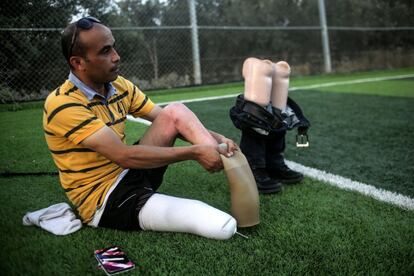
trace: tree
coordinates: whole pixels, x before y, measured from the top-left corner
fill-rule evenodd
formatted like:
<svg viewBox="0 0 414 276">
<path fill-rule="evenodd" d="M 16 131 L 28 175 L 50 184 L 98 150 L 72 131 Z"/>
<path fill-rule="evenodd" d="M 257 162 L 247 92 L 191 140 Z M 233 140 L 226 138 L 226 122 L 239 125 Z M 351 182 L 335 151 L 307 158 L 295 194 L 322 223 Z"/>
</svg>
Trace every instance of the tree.
<svg viewBox="0 0 414 276">
<path fill-rule="evenodd" d="M 63 60 L 62 56 L 56 56 L 60 51 L 53 49 L 60 49 L 59 38 L 59 29 L 66 25 L 70 20 L 72 15 L 76 9 L 76 3 L 72 1 L 39 0 L 35 1 L 16 0 L 3 3 L 0 12 L 0 25 L 4 28 L 18 28 L 21 30 L 15 31 L 1 31 L 0 58 L 0 67 L 3 69 L 0 77 L 4 86 L 13 88 L 18 91 L 26 91 L 30 92 L 37 91 L 49 86 L 50 83 L 55 81 L 55 76 L 50 76 L 48 69 L 57 66 L 61 66 L 63 62 L 54 62 L 57 60 Z M 37 28 L 51 28 L 54 30 L 48 31 L 42 31 Z M 32 28 L 39 30 L 31 31 Z"/>
<path fill-rule="evenodd" d="M 3 87 L 12 87 L 17 95 L 24 98 L 25 94 L 38 94 L 42 91 L 46 93 L 55 88 L 57 84 L 62 82 L 68 74 L 68 67 L 61 52 L 60 37 L 61 30 L 69 24 L 76 15 L 91 12 L 96 16 L 103 17 L 112 11 L 108 6 L 110 0 L 104 1 L 77 0 L 37 0 L 33 1 L 23 0 L 12 0 L 14 1 L 3 2 L 0 11 L 0 26 L 11 29 L 1 31 L 0 58 L 0 68 L 2 68 L 0 78 Z"/>
</svg>

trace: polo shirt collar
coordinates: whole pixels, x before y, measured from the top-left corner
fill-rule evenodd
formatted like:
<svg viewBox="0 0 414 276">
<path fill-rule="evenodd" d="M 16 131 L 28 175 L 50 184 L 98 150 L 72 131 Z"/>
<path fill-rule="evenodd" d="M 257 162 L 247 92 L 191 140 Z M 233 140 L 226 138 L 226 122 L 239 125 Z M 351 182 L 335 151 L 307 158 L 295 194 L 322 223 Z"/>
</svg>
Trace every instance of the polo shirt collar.
<svg viewBox="0 0 414 276">
<path fill-rule="evenodd" d="M 96 97 L 104 101 L 106 101 L 111 97 L 116 94 L 116 90 L 114 86 L 109 82 L 105 84 L 105 87 L 108 92 L 106 98 L 102 95 L 98 93 L 94 90 L 81 81 L 77 76 L 70 71 L 68 78 L 68 80 L 72 82 L 75 86 L 79 88 L 82 93 L 87 97 L 89 101 Z"/>
</svg>

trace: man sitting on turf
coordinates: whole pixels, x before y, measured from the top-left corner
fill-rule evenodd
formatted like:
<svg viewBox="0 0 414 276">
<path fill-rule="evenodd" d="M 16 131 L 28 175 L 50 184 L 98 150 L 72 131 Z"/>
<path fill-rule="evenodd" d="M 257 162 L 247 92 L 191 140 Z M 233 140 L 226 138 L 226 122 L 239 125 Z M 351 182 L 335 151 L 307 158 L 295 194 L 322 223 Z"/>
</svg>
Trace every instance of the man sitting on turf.
<svg viewBox="0 0 414 276">
<path fill-rule="evenodd" d="M 163 108 L 156 105 L 132 83 L 119 75 L 119 66 L 120 58 L 114 47 L 115 41 L 109 28 L 95 18 L 85 17 L 67 26 L 62 34 L 62 47 L 63 53 L 70 67 L 69 78 L 46 98 L 43 123 L 47 143 L 59 172 L 61 184 L 70 200 L 76 207 L 84 223 L 94 227 L 105 227 L 126 230 L 144 230 L 186 232 L 216 239 L 228 239 L 236 232 L 236 221 L 232 216 L 199 201 L 163 195 L 155 192 L 162 182 L 164 173 L 169 164 L 185 160 L 195 160 L 209 172 L 221 171 L 223 166 L 220 158 L 218 144 L 227 143 L 228 152 L 221 152 L 229 156 L 238 148 L 233 141 L 217 133 L 207 130 L 190 110 L 180 103 L 171 104 Z M 125 144 L 125 122 L 127 114 L 151 120 L 152 124 L 138 142 L 131 146 Z M 173 147 L 175 140 L 179 135 L 192 144 L 191 146 Z"/>
</svg>

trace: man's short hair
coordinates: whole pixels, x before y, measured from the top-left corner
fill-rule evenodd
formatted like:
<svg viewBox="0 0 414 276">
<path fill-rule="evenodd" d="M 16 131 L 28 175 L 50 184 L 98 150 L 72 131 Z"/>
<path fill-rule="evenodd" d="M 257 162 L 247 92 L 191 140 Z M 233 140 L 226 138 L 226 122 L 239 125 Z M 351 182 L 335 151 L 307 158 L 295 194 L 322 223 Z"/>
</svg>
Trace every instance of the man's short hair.
<svg viewBox="0 0 414 276">
<path fill-rule="evenodd" d="M 80 32 L 84 30 L 88 30 L 92 28 L 94 24 L 100 24 L 105 25 L 101 21 L 93 17 L 84 17 L 75 22 L 68 25 L 63 31 L 61 35 L 61 40 L 62 52 L 70 67 L 70 57 L 76 55 L 86 57 L 87 51 L 86 47 L 79 38 Z"/>
</svg>

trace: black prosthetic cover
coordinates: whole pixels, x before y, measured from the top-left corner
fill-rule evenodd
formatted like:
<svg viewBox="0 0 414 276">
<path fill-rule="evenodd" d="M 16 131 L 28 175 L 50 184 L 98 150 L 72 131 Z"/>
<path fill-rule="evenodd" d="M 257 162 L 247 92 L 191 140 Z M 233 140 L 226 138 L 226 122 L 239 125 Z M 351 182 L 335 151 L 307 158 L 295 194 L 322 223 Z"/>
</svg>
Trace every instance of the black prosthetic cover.
<svg viewBox="0 0 414 276">
<path fill-rule="evenodd" d="M 266 140 L 266 167 L 267 169 L 278 168 L 283 167 L 284 163 L 284 158 L 283 153 L 285 149 L 285 140 L 286 130 L 281 130 L 276 133 L 272 133 L 273 135 Z"/>
<path fill-rule="evenodd" d="M 255 132 L 251 130 L 242 130 L 242 132 L 240 144 L 240 148 L 246 157 L 251 168 L 253 169 L 262 168 L 266 168 L 266 137 Z"/>
<path fill-rule="evenodd" d="M 276 168 L 280 167 L 284 165 L 284 161 L 283 152 L 285 148 L 285 141 L 286 129 L 281 130 L 272 132 L 271 135 L 266 136 L 257 133 L 252 130 L 242 130 L 242 132 L 240 144 L 240 148 L 246 157 L 252 169 L 263 168 Z"/>
</svg>

